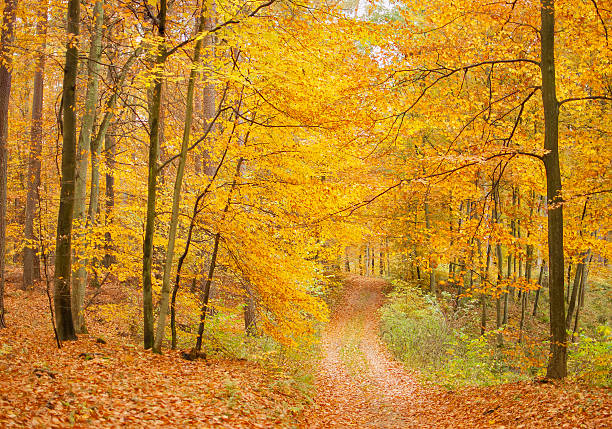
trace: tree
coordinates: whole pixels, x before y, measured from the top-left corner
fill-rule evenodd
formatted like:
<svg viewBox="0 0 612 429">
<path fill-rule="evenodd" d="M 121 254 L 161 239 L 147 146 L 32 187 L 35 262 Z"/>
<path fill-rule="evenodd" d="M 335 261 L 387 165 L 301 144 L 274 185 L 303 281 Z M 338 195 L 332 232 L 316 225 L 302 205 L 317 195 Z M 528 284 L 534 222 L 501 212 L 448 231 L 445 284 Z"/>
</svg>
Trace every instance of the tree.
<svg viewBox="0 0 612 429">
<path fill-rule="evenodd" d="M 88 162 L 96 112 L 96 107 L 98 99 L 98 88 L 102 34 L 104 19 L 104 13 L 103 2 L 99 0 L 95 2 L 93 10 L 93 22 L 89 54 L 87 65 L 87 86 L 85 98 L 84 113 L 81 123 L 81 128 L 78 139 L 74 218 L 80 225 L 78 238 L 82 241 L 86 240 L 85 230 L 89 222 L 88 213 L 86 209 L 87 179 Z M 77 254 L 74 261 L 75 265 L 73 276 L 72 310 L 76 333 L 86 333 L 86 329 L 83 310 L 87 281 L 87 257 Z M 92 184 L 96 179 L 92 177 Z M 81 250 L 86 246 L 81 245 Z"/>
<path fill-rule="evenodd" d="M 63 139 L 61 168 L 60 203 L 58 215 L 54 280 L 54 305 L 57 329 L 60 340 L 76 340 L 76 335 L 73 323 L 71 304 L 71 254 L 72 250 L 71 241 L 75 191 L 76 159 L 76 82 L 78 62 L 78 46 L 77 39 L 79 32 L 80 10 L 80 0 L 68 0 L 67 31 L 67 41 L 62 94 L 63 130 L 62 135 Z"/>
<path fill-rule="evenodd" d="M 34 281 L 40 279 L 40 262 L 37 252 L 37 246 L 33 244 L 35 240 L 34 227 L 34 220 L 37 214 L 39 197 L 39 189 L 41 182 L 42 131 L 42 122 L 46 53 L 45 55 L 48 13 L 47 8 L 43 7 L 37 26 L 37 35 L 43 38 L 37 60 L 34 81 L 32 108 L 31 143 L 28 164 L 27 182 L 28 186 L 26 203 L 24 235 L 27 242 L 23 254 L 23 273 L 22 288 L 24 289 L 31 285 Z"/>
<path fill-rule="evenodd" d="M 158 167 L 158 161 L 161 101 L 163 81 L 163 69 L 166 58 L 166 47 L 165 43 L 167 11 L 167 0 L 160 0 L 156 21 L 159 43 L 155 45 L 154 77 L 153 78 L 152 97 L 149 109 L 149 149 L 146 222 L 145 229 L 145 236 L 143 246 L 143 306 L 144 328 L 144 349 L 151 349 L 154 345 L 154 330 L 153 307 L 152 282 L 153 242 L 155 228 L 155 213 Z"/>
<path fill-rule="evenodd" d="M 203 1 L 196 31 L 196 35 L 197 41 L 194 48 L 193 61 L 189 77 L 186 101 L 185 120 L 178 165 L 173 192 L 170 226 L 168 236 L 168 245 L 166 251 L 166 257 L 163 274 L 160 305 L 160 310 L 156 335 L 153 348 L 154 352 L 161 353 L 162 342 L 165 337 L 166 318 L 169 310 L 170 288 L 170 282 L 173 265 L 175 241 L 176 237 L 179 218 L 179 206 L 181 195 L 181 190 L 191 132 L 192 127 L 195 83 L 198 75 L 197 67 L 200 60 L 201 47 L 203 43 L 202 39 L 205 26 L 205 15 L 206 11 L 205 4 Z"/>
<path fill-rule="evenodd" d="M 17 4 L 17 0 L 5 0 L 2 23 L 2 29 L 0 37 L 0 328 L 5 327 L 4 288 L 5 290 L 5 263 L 6 241 L 7 195 L 7 179 L 8 151 L 7 147 L 9 118 L 8 113 L 11 89 L 11 85 L 12 75 L 11 71 L 12 61 L 12 53 L 10 49 L 14 36 L 15 11 Z"/>
</svg>

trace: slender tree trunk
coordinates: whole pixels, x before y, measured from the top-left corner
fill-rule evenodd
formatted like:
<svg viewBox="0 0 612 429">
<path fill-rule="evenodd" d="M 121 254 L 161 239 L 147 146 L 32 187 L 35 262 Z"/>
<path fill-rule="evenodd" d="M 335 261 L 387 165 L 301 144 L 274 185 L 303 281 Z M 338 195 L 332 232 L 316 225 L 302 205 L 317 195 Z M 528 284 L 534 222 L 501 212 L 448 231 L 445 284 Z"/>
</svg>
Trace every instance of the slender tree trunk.
<svg viewBox="0 0 612 429">
<path fill-rule="evenodd" d="M 345 249 L 345 272 L 350 273 L 350 264 L 348 252 L 348 248 L 346 246 Z"/>
<path fill-rule="evenodd" d="M 587 286 L 589 262 L 588 261 L 582 271 L 581 281 L 580 283 L 579 302 L 576 311 L 574 322 L 572 337 L 572 342 L 578 328 L 580 309 L 583 307 L 585 295 L 585 291 Z M 591 258 L 592 260 L 592 255 L 589 259 L 590 262 Z"/>
<path fill-rule="evenodd" d="M 562 187 L 559 161 L 558 138 L 558 126 L 559 106 L 556 93 L 555 58 L 554 39 L 555 15 L 554 0 L 541 0 L 541 72 L 542 82 L 541 89 L 544 109 L 545 129 L 545 138 L 544 147 L 548 152 L 543 156 L 546 174 L 548 209 L 549 284 L 550 303 L 551 354 L 548 364 L 546 377 L 552 379 L 561 379 L 567 375 L 567 351 L 565 323 L 564 280 L 563 212 L 561 191 Z"/>
<path fill-rule="evenodd" d="M 190 222 L 186 244 L 183 253 L 180 257 L 177 266 L 177 271 L 175 279 L 175 283 L 173 288 L 170 307 L 171 317 L 171 332 L 172 338 L 171 343 L 172 349 L 176 349 L 177 344 L 176 319 L 176 297 L 180 287 L 181 275 L 181 271 L 185 260 L 189 252 L 197 216 L 201 210 L 199 206 L 201 201 L 206 197 L 216 177 L 224 162 L 228 148 L 226 147 L 221 159 L 206 188 L 196 199 L 193 209 L 192 216 Z M 193 294 L 196 291 L 195 286 L 195 276 L 191 288 Z"/>
<path fill-rule="evenodd" d="M 220 238 L 221 238 L 221 234 L 218 232 L 215 237 L 209 268 L 208 276 L 205 282 L 202 297 L 202 306 L 196 342 L 194 349 L 196 355 L 201 352 L 202 342 L 206 316 L 209 310 L 208 304 L 210 295 L 210 289 L 215 270 Z"/>
<path fill-rule="evenodd" d="M 89 209 L 88 210 L 88 219 L 91 223 L 96 219 L 99 203 L 99 166 L 100 151 L 102 144 L 104 140 L 105 162 L 106 166 L 105 189 L 105 222 L 107 226 L 111 223 L 112 213 L 114 206 L 114 177 L 116 146 L 114 133 L 111 128 L 111 123 L 114 118 L 114 109 L 120 92 L 130 69 L 142 51 L 139 47 L 127 60 L 115 84 L 115 88 L 105 105 L 105 113 L 99 127 L 96 135 L 91 144 L 92 162 L 92 174 Z M 110 232 L 105 232 L 105 253 L 103 265 L 108 268 L 113 262 L 113 258 L 111 253 L 112 247 L 112 238 Z M 109 67 L 109 81 L 112 81 L 112 74 Z"/>
<path fill-rule="evenodd" d="M 584 276 L 584 272 L 587 263 L 590 258 L 591 253 L 590 248 L 583 258 L 581 262 L 577 265 L 575 273 L 574 284 L 572 289 L 571 296 L 568 307 L 567 311 L 566 322 L 566 329 L 569 330 L 570 329 L 573 315 L 576 305 L 577 297 L 579 297 L 579 291 L 582 286 L 582 280 Z"/>
<path fill-rule="evenodd" d="M 524 290 L 521 299 L 521 315 L 519 325 L 519 343 L 522 342 L 523 330 L 525 318 L 526 309 L 527 305 L 527 292 Z M 526 278 L 528 285 L 531 280 L 532 264 L 533 250 L 533 245 L 528 245 L 526 255 L 527 259 L 526 264 Z"/>
<path fill-rule="evenodd" d="M 389 239 L 387 236 L 385 239 L 386 260 L 387 269 L 387 273 L 389 276 L 391 272 L 390 259 L 390 252 Z"/>
<path fill-rule="evenodd" d="M 534 300 L 534 306 L 532 316 L 534 317 L 537 315 L 538 303 L 541 292 L 541 290 L 544 274 L 546 263 L 543 259 L 540 267 L 540 271 L 538 280 L 538 284 L 539 288 L 536 291 L 535 297 Z"/>
<path fill-rule="evenodd" d="M 143 315 L 144 349 L 151 349 L 154 344 L 154 330 L 152 284 L 152 272 L 153 244 L 157 182 L 160 121 L 161 97 L 162 93 L 163 77 L 159 69 L 154 77 L 152 100 L 149 109 L 150 136 L 149 145 L 147 205 L 145 232 L 143 247 Z M 159 0 L 159 12 L 157 18 L 158 34 L 161 39 L 160 45 L 156 47 L 156 53 L 155 66 L 162 69 L 166 59 L 165 33 L 167 9 L 167 0 Z"/>
<path fill-rule="evenodd" d="M 481 335 L 485 335 L 484 334 L 486 330 L 487 320 L 487 303 L 486 299 L 487 295 L 484 291 L 480 296 L 481 312 Z M 491 247 L 490 243 L 487 244 L 486 259 L 485 268 L 484 273 L 481 279 L 481 289 L 485 290 L 487 286 L 488 279 L 491 259 Z"/>
<path fill-rule="evenodd" d="M 115 193 L 114 189 L 115 183 L 115 179 L 114 175 L 115 165 L 116 145 L 115 136 L 112 128 L 110 133 L 106 134 L 105 139 L 105 162 L 106 166 L 105 183 L 105 225 L 108 227 L 112 223 L 113 213 L 115 202 Z M 105 233 L 105 254 L 103 263 L 106 268 L 109 268 L 114 261 L 112 252 L 113 246 L 111 233 L 107 230 Z"/>
<path fill-rule="evenodd" d="M 47 8 L 42 11 L 40 19 L 37 23 L 37 35 L 42 38 L 39 55 L 38 55 L 34 80 L 32 111 L 31 138 L 30 151 L 28 161 L 28 188 L 26 201 L 24 234 L 27 243 L 24 248 L 23 259 L 23 279 L 22 286 L 24 290 L 35 281 L 41 279 L 40 262 L 37 252 L 37 246 L 33 244 L 36 240 L 34 232 L 34 221 L 37 215 L 39 195 L 39 190 L 41 178 L 42 134 L 42 121 L 44 86 L 45 60 L 47 25 Z"/>
<path fill-rule="evenodd" d="M 15 10 L 17 6 L 17 0 L 4 0 L 4 6 L 2 26 L 2 32 L 0 38 L 0 158 L 0 328 L 5 327 L 4 313 L 5 315 L 4 300 L 5 275 L 6 229 L 7 197 L 7 185 L 8 151 L 7 145 L 8 139 L 8 111 L 10 98 L 12 75 L 11 67 L 12 65 L 12 52 L 10 48 L 14 38 L 14 32 Z"/>
<path fill-rule="evenodd" d="M 430 216 L 429 207 L 427 199 L 424 204 L 425 218 L 427 231 L 428 243 L 431 252 L 433 250 L 431 247 L 431 223 Z M 436 276 L 435 267 L 431 266 L 432 258 L 430 258 L 430 266 L 429 285 L 431 294 L 435 295 L 437 291 L 436 288 L 437 284 L 436 281 Z"/>
<path fill-rule="evenodd" d="M 257 333 L 256 316 L 256 312 L 255 299 L 252 292 L 251 287 L 247 284 L 245 284 L 246 303 L 246 307 L 244 313 L 244 325 L 245 331 L 247 336 L 255 336 Z"/>
<path fill-rule="evenodd" d="M 568 266 L 567 273 L 566 288 L 565 299 L 566 303 L 570 303 L 569 302 L 570 291 L 571 283 L 572 265 L 571 260 Z"/>
<path fill-rule="evenodd" d="M 208 273 L 204 287 L 202 297 L 202 306 L 200 316 L 200 323 L 198 329 L 198 334 L 196 340 L 196 344 L 192 352 L 196 357 L 200 353 L 206 316 L 209 310 L 209 305 L 210 289 L 212 284 L 218 253 L 219 245 L 221 237 L 221 232 L 216 233 Z M 238 176 L 240 175 L 241 169 L 244 159 L 240 157 L 236 170 L 234 180 L 230 189 L 225 207 L 223 211 L 222 222 L 223 222 L 229 209 L 233 192 L 236 186 Z M 247 320 L 246 309 L 245 312 L 245 328 L 251 325 L 246 325 Z M 247 302 L 252 301 L 247 298 Z"/>
<path fill-rule="evenodd" d="M 58 215 L 54 280 L 54 304 L 57 330 L 60 341 L 76 340 L 71 307 L 71 257 L 72 249 L 71 242 L 75 193 L 75 182 L 77 154 L 76 115 L 76 80 L 78 68 L 78 45 L 74 42 L 79 35 L 80 5 L 79 0 L 68 0 L 67 31 L 68 38 L 64 72 L 62 98 L 63 120 L 63 138 L 61 172 L 60 201 Z"/>
<path fill-rule="evenodd" d="M 497 281 L 496 302 L 496 327 L 498 330 L 502 327 L 503 321 L 502 309 L 500 293 L 507 295 L 507 290 L 502 291 L 501 286 L 503 279 L 503 257 L 501 244 L 497 242 L 496 247 L 497 269 Z M 494 189 L 494 219 L 499 225 L 501 217 L 499 192 L 499 188 Z M 501 332 L 498 332 L 497 341 L 500 347 L 503 343 L 503 336 Z"/>
<path fill-rule="evenodd" d="M 576 300 L 579 289 L 581 289 L 583 273 L 586 264 L 590 258 L 590 248 L 583 256 L 582 260 L 578 264 L 576 268 L 575 278 L 573 288 L 571 294 L 571 298 L 569 299 L 566 320 L 566 329 L 569 330 L 571 326 L 572 318 L 574 309 L 576 304 Z M 585 218 L 587 210 L 588 198 L 584 204 L 581 219 L 581 224 L 580 235 L 582 238 L 582 224 Z M 569 277 L 568 279 L 568 297 L 569 295 Z"/>
<path fill-rule="evenodd" d="M 381 245 L 379 253 L 379 275 L 382 276 L 384 275 L 384 245 L 381 241 Z"/>
<path fill-rule="evenodd" d="M 74 218 L 79 224 L 79 239 L 82 252 L 86 251 L 84 243 L 86 234 L 87 215 L 86 206 L 87 171 L 92 132 L 94 125 L 98 95 L 98 89 L 103 21 L 103 1 L 97 0 L 93 8 L 94 20 L 91 43 L 87 65 L 88 76 L 84 110 L 78 142 L 77 159 L 77 167 L 75 189 Z M 83 307 L 87 282 L 87 267 L 88 259 L 84 256 L 75 253 L 73 276 L 72 310 L 76 333 L 87 333 L 83 311 Z"/>
<path fill-rule="evenodd" d="M 198 74 L 197 69 L 200 58 L 200 53 L 202 44 L 202 40 L 198 39 L 194 48 L 194 56 L 188 84 L 184 128 L 180 156 L 175 180 L 169 234 L 162 283 L 160 307 L 157 329 L 153 349 L 154 352 L 161 353 L 161 348 L 165 335 L 165 326 L 168 313 L 170 294 L 170 279 L 172 271 L 176 234 L 178 226 L 180 197 L 185 166 L 187 158 L 187 151 L 190 141 L 191 130 L 193 117 L 194 93 L 195 84 Z M 204 5 L 199 19 L 198 30 L 199 35 L 204 29 Z"/>
</svg>

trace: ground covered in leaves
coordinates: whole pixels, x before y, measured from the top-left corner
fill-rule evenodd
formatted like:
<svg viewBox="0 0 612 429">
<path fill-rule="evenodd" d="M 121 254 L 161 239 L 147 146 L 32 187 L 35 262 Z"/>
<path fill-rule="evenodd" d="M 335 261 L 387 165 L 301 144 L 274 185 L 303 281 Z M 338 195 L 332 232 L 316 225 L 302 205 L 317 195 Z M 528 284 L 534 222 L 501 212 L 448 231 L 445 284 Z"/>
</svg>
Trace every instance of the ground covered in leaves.
<svg viewBox="0 0 612 429">
<path fill-rule="evenodd" d="M 597 428 L 610 427 L 612 419 L 612 401 L 609 391 L 564 383 L 557 384 L 533 382 L 512 383 L 497 386 L 464 388 L 453 392 L 434 385 L 419 384 L 417 375 L 407 370 L 394 359 L 378 336 L 378 320 L 377 309 L 383 304 L 385 281 L 353 276 L 347 280 L 344 295 L 337 306 L 329 326 L 323 337 L 323 355 L 317 380 L 318 397 L 305 416 L 303 427 L 366 427 L 387 428 L 410 427 L 460 427 L 531 428 L 576 427 Z"/>
<path fill-rule="evenodd" d="M 50 327 L 47 298 L 42 291 L 9 291 L 7 298 L 9 328 L 0 331 L 0 427 L 298 427 L 311 428 L 346 427 L 505 427 L 509 428 L 576 427 L 597 428 L 610 427 L 612 404 L 610 391 L 575 385 L 531 382 L 468 388 L 452 392 L 436 386 L 419 384 L 417 376 L 395 360 L 378 337 L 378 309 L 383 301 L 384 281 L 352 276 L 347 280 L 343 295 L 323 336 L 314 403 L 310 405 L 305 393 L 282 381 L 283 372 L 246 360 L 212 359 L 193 362 L 183 360 L 177 352 L 169 352 L 162 356 L 143 351 L 141 345 L 129 344 L 129 339 L 104 331 L 93 322 L 90 328 L 91 334 L 56 349 Z"/>
<path fill-rule="evenodd" d="M 65 343 L 61 350 L 56 348 L 51 328 L 47 299 L 41 290 L 24 292 L 11 290 L 6 299 L 8 329 L 0 329 L 0 427 L 192 427 L 292 427 L 298 419 L 297 415 L 306 403 L 305 395 L 280 380 L 284 374 L 256 363 L 243 360 L 215 359 L 188 361 L 181 358 L 178 352 L 168 352 L 162 356 L 143 351 L 141 345 L 126 344 L 130 340 L 103 332 L 104 344 L 99 340 L 100 328 L 93 322 L 90 327 L 91 335 L 79 337 L 78 341 Z"/>
</svg>

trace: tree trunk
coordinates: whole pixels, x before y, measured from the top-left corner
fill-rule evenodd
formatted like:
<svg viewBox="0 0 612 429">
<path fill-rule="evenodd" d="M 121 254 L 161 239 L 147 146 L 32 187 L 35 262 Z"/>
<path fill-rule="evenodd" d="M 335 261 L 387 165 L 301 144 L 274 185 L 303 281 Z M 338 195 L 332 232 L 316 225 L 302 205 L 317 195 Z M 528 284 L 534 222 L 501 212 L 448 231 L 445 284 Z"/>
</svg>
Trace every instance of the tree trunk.
<svg viewBox="0 0 612 429">
<path fill-rule="evenodd" d="M 522 342 L 523 329 L 524 325 L 526 309 L 527 305 L 527 292 L 524 290 L 521 299 L 521 315 L 519 325 L 519 343 Z M 527 259 L 526 264 L 526 278 L 528 284 L 531 280 L 532 263 L 533 249 L 533 245 L 528 245 L 526 255 Z"/>
<path fill-rule="evenodd" d="M 176 349 L 177 343 L 176 322 L 176 308 L 175 306 L 177 293 L 180 287 L 181 275 L 181 271 L 185 260 L 189 252 L 197 216 L 201 210 L 199 207 L 201 202 L 206 196 L 224 162 L 228 150 L 227 146 L 222 157 L 205 190 L 197 197 L 193 207 L 185 248 L 178 261 L 174 287 L 173 288 L 170 307 L 171 321 L 171 333 L 172 337 L 171 344 L 173 350 Z M 195 283 L 196 285 L 196 280 L 194 276 L 191 288 L 192 293 L 196 292 Z"/>
<path fill-rule="evenodd" d="M 485 335 L 484 334 L 486 330 L 487 318 L 487 311 L 486 292 L 482 292 L 480 297 L 481 309 L 481 335 Z M 487 245 L 485 269 L 483 276 L 481 279 L 481 289 L 486 290 L 489 275 L 489 271 L 491 258 L 491 247 L 489 243 Z M 479 246 L 480 249 L 480 243 Z"/>
<path fill-rule="evenodd" d="M 350 264 L 348 252 L 348 248 L 346 246 L 345 249 L 345 272 L 350 273 Z"/>
<path fill-rule="evenodd" d="M 97 0 L 93 10 L 94 18 L 89 55 L 87 63 L 88 74 L 84 110 L 78 142 L 74 210 L 74 218 L 78 223 L 79 238 L 82 252 L 86 252 L 85 240 L 87 220 L 86 203 L 87 171 L 92 132 L 94 125 L 98 95 L 98 89 L 103 21 L 103 1 Z M 87 333 L 83 311 L 83 307 L 87 282 L 87 267 L 88 259 L 84 256 L 75 253 L 73 280 L 72 309 L 76 333 Z"/>
<path fill-rule="evenodd" d="M 250 286 L 247 284 L 245 284 L 245 305 L 246 305 L 244 313 L 244 325 L 245 331 L 247 336 L 254 336 L 257 334 L 256 315 L 256 309 L 255 302 Z"/>
<path fill-rule="evenodd" d="M 496 302 L 496 327 L 498 330 L 502 327 L 503 321 L 502 309 L 500 293 L 504 292 L 505 296 L 507 296 L 507 291 L 500 290 L 503 279 L 503 256 L 501 244 L 497 242 L 496 247 L 497 269 L 497 279 Z M 494 219 L 499 225 L 501 217 L 500 207 L 499 188 L 494 189 Z M 497 336 L 498 347 L 503 344 L 503 336 L 500 330 Z"/>
<path fill-rule="evenodd" d="M 14 31 L 15 11 L 17 4 L 17 0 L 4 0 L 4 5 L 0 50 L 0 328 L 6 327 L 4 318 L 5 310 L 4 306 L 5 270 L 6 235 L 7 191 L 7 182 L 8 150 L 7 146 L 8 138 L 8 112 L 10 97 L 12 74 L 11 70 L 12 60 L 12 54 L 10 47 L 14 38 Z"/>
<path fill-rule="evenodd" d="M 178 166 L 174 184 L 172 208 L 165 263 L 164 268 L 161 292 L 160 308 L 157 329 L 153 349 L 154 352 L 161 353 L 161 348 L 165 335 L 165 324 L 169 309 L 170 289 L 170 280 L 174 256 L 174 251 L 176 235 L 178 226 L 180 197 L 185 166 L 187 158 L 187 152 L 190 141 L 191 130 L 193 117 L 193 106 L 195 82 L 198 75 L 197 69 L 200 58 L 200 53 L 202 44 L 202 40 L 198 39 L 194 48 L 194 56 L 188 84 L 184 128 Z M 204 17 L 205 7 L 203 2 L 197 33 L 200 34 L 204 29 Z"/>
<path fill-rule="evenodd" d="M 562 187 L 559 161 L 558 140 L 558 124 L 559 106 L 556 93 L 554 34 L 555 21 L 554 8 L 554 0 L 541 0 L 541 72 L 542 82 L 541 89 L 544 109 L 545 129 L 545 136 L 544 147 L 548 152 L 543 156 L 546 174 L 547 188 L 548 214 L 549 283 L 550 303 L 551 354 L 548 364 L 546 377 L 552 379 L 561 379 L 567 375 L 567 351 L 565 323 L 564 284 L 564 265 Z"/>
<path fill-rule="evenodd" d="M 387 271 L 387 275 L 390 275 L 391 271 L 390 260 L 390 252 L 389 239 L 387 236 L 385 239 L 386 260 Z"/>
<path fill-rule="evenodd" d="M 111 129 L 111 123 L 114 118 L 114 109 L 120 92 L 127 75 L 131 67 L 142 51 L 139 47 L 127 60 L 115 84 L 115 88 L 112 94 L 105 104 L 105 113 L 99 127 L 96 135 L 91 144 L 92 160 L 92 176 L 88 217 L 89 221 L 93 221 L 98 212 L 99 200 L 99 170 L 98 166 L 102 142 L 104 139 L 104 146 L 106 170 L 105 181 L 105 222 L 108 226 L 111 221 L 114 204 L 114 176 L 116 147 L 114 134 Z M 112 247 L 112 238 L 110 232 L 105 232 L 105 253 L 103 265 L 108 268 L 114 261 L 111 253 Z M 112 81 L 112 74 L 109 67 L 109 81 Z"/>
<path fill-rule="evenodd" d="M 582 272 L 581 280 L 580 285 L 579 302 L 576 311 L 573 329 L 572 337 L 572 341 L 575 334 L 578 328 L 578 326 L 580 311 L 584 304 L 585 292 L 587 286 L 588 274 L 589 263 L 592 258 L 592 255 L 587 262 Z"/>
<path fill-rule="evenodd" d="M 535 297 L 534 300 L 534 306 L 532 315 L 534 318 L 537 314 L 538 303 L 541 292 L 541 289 L 544 275 L 544 271 L 546 266 L 546 263 L 543 259 L 540 267 L 540 271 L 538 280 L 538 284 L 539 288 L 536 291 Z"/>
<path fill-rule="evenodd" d="M 427 229 L 428 245 L 430 252 L 434 249 L 431 248 L 431 234 L 430 230 L 431 226 L 429 207 L 427 199 L 424 204 L 425 217 L 426 227 Z M 430 271 L 429 280 L 430 294 L 435 295 L 437 291 L 436 288 L 437 285 L 436 280 L 436 274 L 435 269 L 432 265 L 432 259 L 430 256 Z"/>
<path fill-rule="evenodd" d="M 61 169 L 60 202 L 58 215 L 54 280 L 54 304 L 57 330 L 60 341 L 76 340 L 71 307 L 71 243 L 75 188 L 76 149 L 77 145 L 76 126 L 76 82 L 78 63 L 78 44 L 73 42 L 79 35 L 80 5 L 79 0 L 68 0 L 67 31 L 68 38 L 65 62 L 62 96 L 63 122 L 63 140 Z"/>
<path fill-rule="evenodd" d="M 566 290 L 565 297 L 566 303 L 569 303 L 570 290 L 571 282 L 572 265 L 571 260 L 569 264 L 568 264 L 566 285 Z"/>
<path fill-rule="evenodd" d="M 202 342 L 205 323 L 206 315 L 209 309 L 208 305 L 210 294 L 210 289 L 216 265 L 219 243 L 221 235 L 218 231 L 215 237 L 208 275 L 203 289 L 202 298 L 202 307 L 200 316 L 200 320 L 196 342 L 194 349 L 197 355 L 201 350 Z"/>
<path fill-rule="evenodd" d="M 106 166 L 105 183 L 105 225 L 108 227 L 112 222 L 115 199 L 115 194 L 114 187 L 115 181 L 114 172 L 115 166 L 116 144 L 114 133 L 111 128 L 111 132 L 106 134 L 105 139 L 105 162 Z M 113 249 L 112 238 L 110 231 L 105 231 L 105 254 L 103 263 L 106 268 L 109 268 L 114 261 L 112 250 Z"/>
<path fill-rule="evenodd" d="M 154 77 L 152 100 L 149 113 L 150 134 L 149 145 L 147 204 L 145 235 L 143 246 L 143 318 L 144 348 L 149 349 L 153 347 L 154 341 L 154 330 L 152 284 L 152 269 L 154 228 L 157 183 L 160 122 L 160 113 L 163 78 L 161 71 L 166 59 L 165 32 L 167 8 L 167 0 L 160 0 L 159 7 L 159 12 L 157 17 L 158 33 L 161 39 L 160 46 L 156 46 L 157 52 L 155 63 L 158 70 Z"/>
<path fill-rule="evenodd" d="M 35 240 L 34 227 L 34 220 L 37 214 L 41 176 L 42 134 L 42 119 L 44 88 L 45 57 L 47 26 L 47 11 L 45 7 L 37 24 L 36 34 L 42 38 L 34 76 L 34 81 L 32 111 L 31 138 L 30 151 L 28 161 L 28 188 L 26 201 L 24 234 L 26 241 L 23 257 L 23 279 L 22 286 L 24 290 L 35 281 L 40 279 L 40 262 L 37 252 L 38 246 L 34 245 Z"/>
<path fill-rule="evenodd" d="M 590 252 L 590 248 L 585 255 L 580 263 L 576 266 L 574 282 L 568 307 L 567 311 L 566 322 L 566 329 L 569 330 L 571 326 L 572 319 L 574 310 L 575 310 L 577 298 L 579 295 L 579 290 L 581 289 L 582 281 L 584 274 L 585 267 L 587 262 L 590 258 L 591 250 Z"/>
<path fill-rule="evenodd" d="M 198 329 L 198 334 L 194 351 L 196 356 L 201 350 L 203 334 L 206 316 L 209 310 L 208 304 L 210 295 L 210 290 L 215 270 L 221 233 L 216 233 L 208 273 L 202 295 L 202 306 L 200 316 L 200 323 Z M 223 222 L 229 209 L 233 192 L 236 186 L 238 176 L 240 175 L 241 169 L 244 159 L 240 158 L 238 162 L 234 179 L 230 188 L 227 201 L 223 211 L 223 214 L 221 222 Z M 248 317 L 245 313 L 245 324 Z M 247 301 L 250 299 L 247 296 Z M 246 313 L 248 309 L 245 310 Z"/>
</svg>

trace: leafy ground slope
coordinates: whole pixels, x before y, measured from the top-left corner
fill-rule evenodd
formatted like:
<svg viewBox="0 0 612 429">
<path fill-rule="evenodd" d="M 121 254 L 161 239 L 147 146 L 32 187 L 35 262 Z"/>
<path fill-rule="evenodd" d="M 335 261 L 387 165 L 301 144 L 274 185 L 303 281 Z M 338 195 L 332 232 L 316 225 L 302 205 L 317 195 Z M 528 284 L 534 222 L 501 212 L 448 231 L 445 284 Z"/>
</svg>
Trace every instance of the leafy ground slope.
<svg viewBox="0 0 612 429">
<path fill-rule="evenodd" d="M 345 292 L 324 335 L 313 405 L 305 407 L 304 395 L 287 383 L 278 383 L 283 373 L 243 360 L 186 361 L 173 351 L 159 357 L 141 350 L 140 345 L 124 345 L 130 340 L 101 328 L 94 319 L 90 327 L 92 334 L 56 350 L 50 329 L 47 299 L 41 291 L 11 291 L 7 297 L 9 328 L 0 331 L 0 427 L 301 427 L 305 428 L 350 427 L 513 427 L 610 427 L 612 404 L 609 392 L 565 384 L 519 383 L 486 388 L 471 388 L 453 392 L 419 384 L 415 376 L 394 360 L 378 337 L 377 309 L 382 302 L 384 281 L 353 276 L 347 280 Z M 107 343 L 96 342 L 101 335 Z"/>
</svg>

